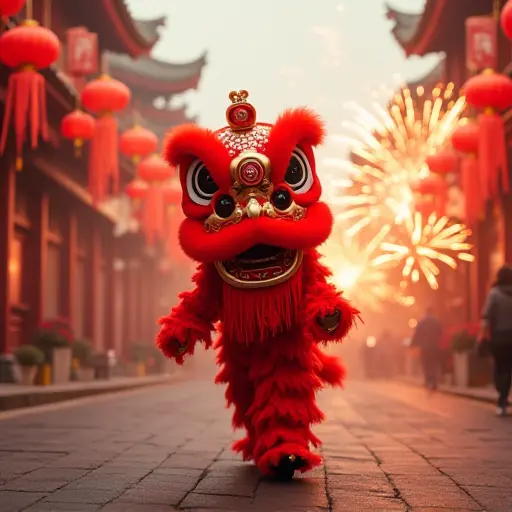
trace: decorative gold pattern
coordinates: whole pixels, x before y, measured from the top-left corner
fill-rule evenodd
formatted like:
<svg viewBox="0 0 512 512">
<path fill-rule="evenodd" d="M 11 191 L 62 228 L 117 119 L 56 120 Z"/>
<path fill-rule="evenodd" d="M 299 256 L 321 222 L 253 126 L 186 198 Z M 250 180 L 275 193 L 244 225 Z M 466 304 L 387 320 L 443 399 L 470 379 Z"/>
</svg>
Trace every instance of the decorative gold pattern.
<svg viewBox="0 0 512 512">
<path fill-rule="evenodd" d="M 265 125 L 257 125 L 246 131 L 240 132 L 231 131 L 231 129 L 227 128 L 217 134 L 217 136 L 227 149 L 230 156 L 234 156 L 242 152 L 249 151 L 256 151 L 261 152 L 266 146 L 268 142 L 268 138 L 270 131 L 270 127 Z"/>
<path fill-rule="evenodd" d="M 204 225 L 207 232 L 219 232 L 221 228 L 230 225 L 239 223 L 242 219 L 244 211 L 238 202 L 233 213 L 230 217 L 226 218 L 220 218 L 215 212 L 207 218 Z"/>
<path fill-rule="evenodd" d="M 270 271 L 268 277 L 263 276 L 266 269 L 262 269 L 258 271 L 255 270 L 251 272 L 261 272 L 262 276 L 257 280 L 242 280 L 229 273 L 225 267 L 223 262 L 217 261 L 214 264 L 219 274 L 224 281 L 234 287 L 250 289 L 263 288 L 277 285 L 290 279 L 295 274 L 302 264 L 303 258 L 303 251 L 298 250 L 294 252 L 294 259 L 290 261 L 285 270 L 276 276 Z"/>
</svg>

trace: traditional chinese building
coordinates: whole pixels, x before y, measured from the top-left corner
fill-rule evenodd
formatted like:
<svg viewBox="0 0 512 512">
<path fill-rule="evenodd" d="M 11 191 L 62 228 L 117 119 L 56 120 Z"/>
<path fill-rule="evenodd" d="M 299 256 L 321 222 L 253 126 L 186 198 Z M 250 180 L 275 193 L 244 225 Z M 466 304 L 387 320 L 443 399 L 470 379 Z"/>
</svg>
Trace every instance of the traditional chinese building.
<svg viewBox="0 0 512 512">
<path fill-rule="evenodd" d="M 141 234 L 120 228 L 120 201 L 114 200 L 95 206 L 87 189 L 87 147 L 82 158 L 75 158 L 72 143 L 62 138 L 59 131 L 61 119 L 78 105 L 77 84 L 65 73 L 65 47 L 58 64 L 42 72 L 46 83 L 48 120 L 50 137 L 48 142 L 40 141 L 38 149 L 33 150 L 24 144 L 22 173 L 15 170 L 14 137 L 11 127 L 6 152 L 0 159 L 0 299 L 0 354 L 9 353 L 19 344 L 28 342 L 32 334 L 45 319 L 64 318 L 73 328 L 77 337 L 91 340 L 97 353 L 115 348 L 117 354 L 125 353 L 129 344 L 138 341 L 149 341 L 154 335 L 159 308 L 159 259 L 147 251 Z M 169 98 L 173 94 L 197 87 L 204 59 L 189 64 L 175 65 L 152 60 L 148 55 L 158 39 L 158 29 L 165 20 L 139 21 L 132 18 L 123 0 L 91 0 L 87 2 L 53 1 L 51 14 L 43 8 L 45 1 L 35 0 L 33 17 L 53 30 L 65 46 L 65 32 L 71 27 L 82 26 L 98 34 L 99 52 L 116 56 L 108 60 L 112 72 L 122 80 L 122 70 L 143 123 L 160 136 L 173 125 L 188 121 L 184 110 L 159 110 L 152 105 L 155 97 Z M 0 120 L 4 115 L 6 85 L 11 70 L 0 65 Z M 133 165 L 126 159 L 120 159 L 121 188 L 133 178 Z M 11 26 L 24 18 L 23 12 L 19 19 L 10 19 Z M 126 113 L 120 127 L 129 125 Z M 152 76 L 153 69 L 161 70 Z"/>
<path fill-rule="evenodd" d="M 195 122 L 195 118 L 188 118 L 185 105 L 174 109 L 171 105 L 174 97 L 191 89 L 197 89 L 202 70 L 206 62 L 205 54 L 191 63 L 175 64 L 161 61 L 147 57 L 140 57 L 134 60 L 129 55 L 109 53 L 107 59 L 109 72 L 116 78 L 130 87 L 134 98 L 130 109 L 125 110 L 121 123 L 123 127 L 129 127 L 139 116 L 143 121 L 144 126 L 162 138 L 170 127 L 189 122 Z"/>
<path fill-rule="evenodd" d="M 510 68 L 510 43 L 499 29 L 498 15 L 506 0 L 484 0 L 477 2 L 456 2 L 448 0 L 426 0 L 423 12 L 418 14 L 411 14 L 388 8 L 388 18 L 394 20 L 393 35 L 407 56 L 424 56 L 428 54 L 444 53 L 445 57 L 441 64 L 444 69 L 435 71 L 446 82 L 453 82 L 460 89 L 468 78 L 488 67 L 492 68 L 499 72 L 507 72 Z M 468 319 L 476 320 L 484 299 L 498 268 L 506 262 L 512 262 L 512 196 L 503 196 L 499 204 L 487 204 L 484 217 L 473 230 L 473 242 L 475 246 L 476 263 L 471 266 L 467 296 L 469 302 Z M 509 174 L 511 160 L 509 155 Z M 414 85 L 422 85 L 419 81 Z"/>
</svg>

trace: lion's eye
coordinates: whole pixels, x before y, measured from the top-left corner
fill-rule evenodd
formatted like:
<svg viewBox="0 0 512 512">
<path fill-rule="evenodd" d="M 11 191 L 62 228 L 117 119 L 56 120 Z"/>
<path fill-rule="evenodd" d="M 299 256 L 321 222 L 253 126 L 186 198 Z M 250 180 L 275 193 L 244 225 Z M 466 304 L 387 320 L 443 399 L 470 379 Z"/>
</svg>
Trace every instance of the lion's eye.
<svg viewBox="0 0 512 512">
<path fill-rule="evenodd" d="M 210 204 L 214 195 L 219 189 L 206 166 L 199 160 L 195 160 L 189 167 L 187 174 L 187 191 L 191 200 L 200 205 L 204 205 L 206 206 Z"/>
<path fill-rule="evenodd" d="M 313 174 L 311 170 L 311 167 L 307 158 L 303 151 L 297 147 L 294 150 L 290 159 L 285 177 L 285 181 L 295 193 L 299 194 L 308 192 L 313 183 Z"/>
</svg>

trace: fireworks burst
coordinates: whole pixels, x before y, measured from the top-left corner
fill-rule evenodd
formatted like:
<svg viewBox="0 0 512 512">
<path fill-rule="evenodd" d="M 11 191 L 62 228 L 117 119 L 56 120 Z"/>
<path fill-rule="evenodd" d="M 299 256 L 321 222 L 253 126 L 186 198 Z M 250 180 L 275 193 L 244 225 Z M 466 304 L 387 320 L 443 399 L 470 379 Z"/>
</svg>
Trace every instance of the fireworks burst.
<svg viewBox="0 0 512 512">
<path fill-rule="evenodd" d="M 360 307 L 367 310 L 380 311 L 383 303 L 388 302 L 400 296 L 393 287 L 388 284 L 385 270 L 373 264 L 376 252 L 388 233 L 389 229 L 386 225 L 364 248 L 358 242 L 343 235 L 336 241 L 331 240 L 326 245 L 323 251 L 326 262 L 333 270 L 331 281 L 336 287 L 342 290 L 347 297 Z M 342 230 L 340 226 L 336 231 L 341 234 Z"/>
<path fill-rule="evenodd" d="M 399 264 L 403 262 L 402 274 L 405 279 L 410 279 L 414 282 L 418 282 L 422 274 L 432 289 L 438 289 L 437 277 L 440 272 L 437 262 L 443 263 L 453 269 L 457 268 L 457 260 L 473 262 L 475 257 L 467 252 L 473 247 L 465 241 L 471 233 L 469 229 L 460 224 L 449 225 L 449 220 L 446 216 L 439 219 L 432 213 L 425 223 L 421 214 L 417 212 L 413 216 L 406 219 L 404 226 L 408 238 L 407 242 L 403 244 L 384 242 L 380 243 L 380 249 L 386 253 L 379 256 L 372 260 L 372 266 L 379 267 L 386 264 Z"/>
<path fill-rule="evenodd" d="M 390 107 L 386 109 L 375 103 L 375 115 L 353 104 L 352 108 L 356 113 L 356 121 L 346 125 L 357 137 L 342 138 L 352 146 L 352 157 L 350 162 L 344 162 L 343 166 L 353 184 L 337 202 L 345 207 L 340 217 L 351 222 L 349 234 L 353 236 L 377 219 L 391 224 L 404 222 L 414 208 L 414 196 L 410 185 L 429 174 L 425 158 L 445 143 L 461 119 L 466 105 L 465 97 L 454 98 L 454 86 L 451 82 L 446 88 L 436 87 L 428 98 L 422 87 L 417 88 L 414 100 L 409 88 L 405 88 L 396 94 Z"/>
</svg>

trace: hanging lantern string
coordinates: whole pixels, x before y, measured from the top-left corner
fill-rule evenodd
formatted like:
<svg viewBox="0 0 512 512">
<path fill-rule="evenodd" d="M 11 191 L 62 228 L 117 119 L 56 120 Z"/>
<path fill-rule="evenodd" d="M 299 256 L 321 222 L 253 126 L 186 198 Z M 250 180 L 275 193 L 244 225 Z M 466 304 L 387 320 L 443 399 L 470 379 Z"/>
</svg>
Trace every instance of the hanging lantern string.
<svg viewBox="0 0 512 512">
<path fill-rule="evenodd" d="M 135 107 L 133 110 L 133 114 L 134 126 L 137 127 L 141 125 L 141 116 L 137 109 Z"/>
<path fill-rule="evenodd" d="M 498 21 L 500 17 L 501 4 L 501 0 L 494 0 L 493 3 L 493 8 L 492 15 L 495 20 Z"/>
<path fill-rule="evenodd" d="M 26 19 L 28 20 L 32 20 L 33 18 L 33 5 L 32 0 L 27 0 L 26 5 Z"/>
<path fill-rule="evenodd" d="M 45 0 L 44 5 L 44 13 L 43 15 L 44 19 L 43 23 L 46 28 L 51 28 L 52 14 L 52 0 Z"/>
<path fill-rule="evenodd" d="M 107 53 L 105 50 L 101 56 L 101 73 L 104 75 L 108 75 L 109 71 L 108 60 Z"/>
</svg>

